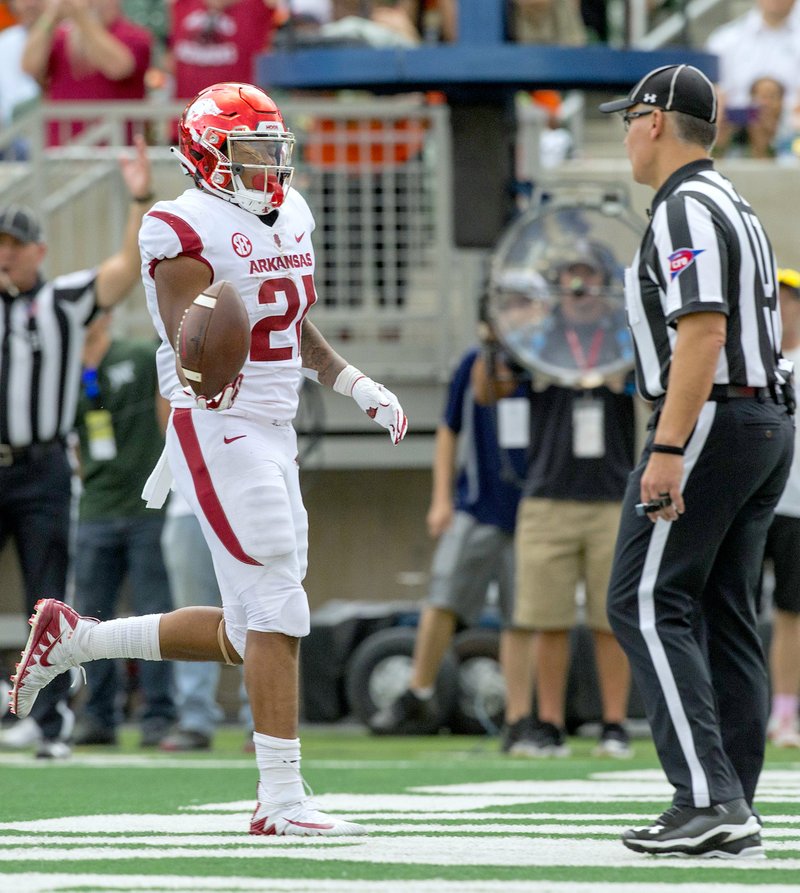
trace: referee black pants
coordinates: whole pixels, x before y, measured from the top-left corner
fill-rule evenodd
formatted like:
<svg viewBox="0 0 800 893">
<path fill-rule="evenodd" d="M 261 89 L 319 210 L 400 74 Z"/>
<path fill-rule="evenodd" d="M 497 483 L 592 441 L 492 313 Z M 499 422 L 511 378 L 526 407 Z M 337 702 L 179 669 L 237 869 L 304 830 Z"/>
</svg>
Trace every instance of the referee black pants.
<svg viewBox="0 0 800 893">
<path fill-rule="evenodd" d="M 608 614 L 613 629 L 627 655 L 644 703 L 661 764 L 675 791 L 674 805 L 702 807 L 743 797 L 751 804 L 763 762 L 768 711 L 768 677 L 757 629 L 754 605 L 767 531 L 790 470 L 794 440 L 793 424 L 784 407 L 771 401 L 742 398 L 705 403 L 684 455 L 684 514 L 676 523 L 637 517 L 633 506 L 640 501 L 640 480 L 650 456 L 651 432 L 640 462 L 630 476 L 624 502 L 608 596 Z"/>
<path fill-rule="evenodd" d="M 69 553 L 70 508 L 71 498 L 71 474 L 64 446 L 54 443 L 34 459 L 0 467 L 0 548 L 10 536 L 14 538 L 24 581 L 25 609 L 30 615 L 37 600 L 44 598 L 65 599 Z M 71 674 L 66 673 L 59 676 L 39 693 L 31 714 L 38 723 L 46 740 L 71 734 L 72 714 L 65 709 Z"/>
</svg>

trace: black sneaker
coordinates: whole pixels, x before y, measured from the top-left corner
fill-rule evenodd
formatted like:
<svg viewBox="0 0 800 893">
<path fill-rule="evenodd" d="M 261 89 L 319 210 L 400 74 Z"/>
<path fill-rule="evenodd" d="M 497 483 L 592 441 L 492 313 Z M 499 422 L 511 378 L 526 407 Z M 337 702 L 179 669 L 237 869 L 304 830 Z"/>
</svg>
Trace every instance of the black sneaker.
<svg viewBox="0 0 800 893">
<path fill-rule="evenodd" d="M 439 730 L 441 723 L 437 702 L 434 697 L 424 699 L 417 696 L 410 690 L 406 690 L 402 695 L 390 704 L 373 715 L 369 722 L 370 731 L 378 735 L 397 735 L 432 734 Z"/>
<path fill-rule="evenodd" d="M 504 726 L 501 739 L 501 752 L 514 756 L 530 756 L 529 752 L 534 746 L 534 740 L 535 722 L 531 716 L 526 716 L 511 724 Z"/>
<path fill-rule="evenodd" d="M 613 723 L 604 723 L 599 740 L 592 752 L 595 757 L 609 756 L 619 759 L 626 759 L 633 756 L 633 752 L 627 732 L 621 724 Z"/>
<path fill-rule="evenodd" d="M 538 757 L 566 757 L 570 755 L 570 748 L 566 740 L 565 730 L 549 722 L 539 722 L 535 729 L 533 739 L 533 749 L 530 755 Z"/>
<path fill-rule="evenodd" d="M 667 810 L 649 827 L 638 829 L 630 829 L 622 833 L 622 843 L 633 851 L 658 855 L 700 856 L 719 849 L 724 845 L 758 834 L 761 826 L 743 798 L 705 808 L 682 807 L 674 806 Z"/>
<path fill-rule="evenodd" d="M 760 834 L 756 833 L 743 838 L 718 844 L 711 849 L 707 850 L 699 855 L 703 858 L 740 859 L 766 859 L 766 854 L 762 843 Z"/>
</svg>

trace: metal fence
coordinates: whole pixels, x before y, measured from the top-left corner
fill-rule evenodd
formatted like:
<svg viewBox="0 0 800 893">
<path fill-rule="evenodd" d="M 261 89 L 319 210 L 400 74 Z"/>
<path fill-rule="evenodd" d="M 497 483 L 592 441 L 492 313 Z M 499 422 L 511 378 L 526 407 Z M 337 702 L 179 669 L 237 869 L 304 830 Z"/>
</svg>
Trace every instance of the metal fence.
<svg viewBox="0 0 800 893">
<path fill-rule="evenodd" d="M 475 300 L 455 268 L 452 233 L 449 123 L 447 106 L 388 99 L 364 101 L 291 100 L 280 104 L 286 121 L 297 137 L 295 186 L 305 195 L 316 217 L 317 289 L 319 297 L 314 319 L 334 344 L 347 345 L 347 357 L 393 379 L 442 382 L 454 356 L 473 338 Z M 144 132 L 149 141 L 157 193 L 168 198 L 190 186 L 169 150 L 182 104 L 132 103 L 43 103 L 0 136 L 0 203 L 22 202 L 36 207 L 44 221 L 49 244 L 48 273 L 52 275 L 96 263 L 116 249 L 127 212 L 127 195 L 118 170 L 118 159 L 134 131 Z M 129 300 L 119 314 L 127 328 L 150 330 L 141 300 Z M 47 147 L 57 130 L 68 143 Z M 85 122 L 84 129 L 72 136 L 75 121 Z"/>
</svg>

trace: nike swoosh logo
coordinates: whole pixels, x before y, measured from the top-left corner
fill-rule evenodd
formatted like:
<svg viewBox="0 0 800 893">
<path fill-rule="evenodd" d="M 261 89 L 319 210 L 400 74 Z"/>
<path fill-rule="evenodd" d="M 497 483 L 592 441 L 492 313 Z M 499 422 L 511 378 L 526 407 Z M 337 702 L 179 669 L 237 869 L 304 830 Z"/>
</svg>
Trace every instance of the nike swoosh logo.
<svg viewBox="0 0 800 893">
<path fill-rule="evenodd" d="M 248 435 L 237 435 L 239 436 L 230 437 L 230 438 L 226 436 L 223 438 L 225 444 L 229 444 L 239 439 L 246 437 Z"/>
<path fill-rule="evenodd" d="M 296 235 L 295 234 L 295 239 L 297 243 L 301 242 L 305 234 L 305 232 L 300 233 L 302 234 Z"/>
<path fill-rule="evenodd" d="M 46 667 L 52 666 L 47 659 L 53 648 L 60 642 L 64 632 L 60 632 L 58 636 L 38 657 L 39 664 Z"/>
</svg>

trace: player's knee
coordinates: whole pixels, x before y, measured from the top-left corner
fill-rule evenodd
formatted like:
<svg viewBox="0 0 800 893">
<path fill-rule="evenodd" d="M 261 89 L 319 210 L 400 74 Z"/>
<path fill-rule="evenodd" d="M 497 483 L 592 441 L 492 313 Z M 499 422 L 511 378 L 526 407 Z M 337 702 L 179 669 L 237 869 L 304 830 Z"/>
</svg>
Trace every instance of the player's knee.
<svg viewBox="0 0 800 893">
<path fill-rule="evenodd" d="M 244 593 L 240 593 L 239 598 L 246 614 L 247 628 L 252 630 L 281 632 L 289 636 L 300 637 L 307 635 L 310 628 L 310 615 L 306 594 L 302 586 L 296 555 L 291 553 L 271 558 L 265 565 L 257 582 Z"/>
<path fill-rule="evenodd" d="M 292 590 L 275 593 L 268 599 L 248 604 L 247 617 L 248 615 L 247 628 L 254 631 L 277 632 L 298 638 L 308 635 L 310 628 L 310 614 L 306 594 L 300 586 Z"/>
</svg>

